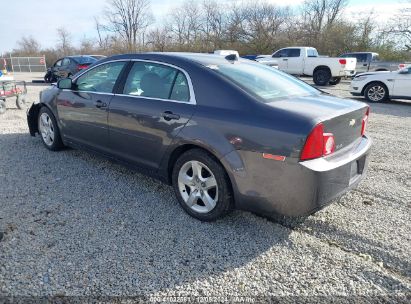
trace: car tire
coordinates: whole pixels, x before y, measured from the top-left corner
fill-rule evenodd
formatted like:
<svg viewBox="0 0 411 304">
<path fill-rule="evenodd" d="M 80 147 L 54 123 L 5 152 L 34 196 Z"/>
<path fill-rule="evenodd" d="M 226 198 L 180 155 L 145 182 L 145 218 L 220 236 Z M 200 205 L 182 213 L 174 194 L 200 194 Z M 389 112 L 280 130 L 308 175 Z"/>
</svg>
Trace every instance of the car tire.
<svg viewBox="0 0 411 304">
<path fill-rule="evenodd" d="M 183 209 L 191 216 L 199 220 L 208 222 L 216 220 L 228 214 L 233 208 L 233 203 L 231 187 L 228 175 L 222 166 L 213 156 L 201 149 L 192 149 L 182 154 L 177 160 L 173 168 L 172 177 L 172 184 L 179 202 Z"/>
<path fill-rule="evenodd" d="M 320 86 L 324 86 L 328 85 L 332 77 L 330 70 L 325 68 L 320 68 L 315 71 L 314 72 L 313 76 L 313 80 L 315 84 Z"/>
<path fill-rule="evenodd" d="M 6 110 L 7 110 L 6 108 L 6 104 L 4 100 L 0 100 L 0 115 L 5 114 Z"/>
<path fill-rule="evenodd" d="M 38 128 L 41 139 L 46 148 L 52 151 L 56 151 L 60 150 L 64 147 L 63 143 L 61 139 L 60 132 L 55 118 L 52 112 L 45 106 L 40 108 L 38 116 Z"/>
<path fill-rule="evenodd" d="M 20 109 L 22 110 L 27 108 L 28 104 L 26 97 L 26 95 L 25 94 L 21 94 L 17 96 L 16 101 L 16 106 Z"/>
<path fill-rule="evenodd" d="M 377 82 L 373 82 L 375 83 L 371 83 L 365 88 L 364 93 L 365 98 L 370 102 L 383 102 L 387 100 L 388 98 L 389 93 L 387 88 L 383 83 Z"/>
<path fill-rule="evenodd" d="M 341 78 L 339 77 L 332 77 L 330 81 L 329 82 L 330 85 L 336 85 L 340 83 L 341 82 Z"/>
</svg>

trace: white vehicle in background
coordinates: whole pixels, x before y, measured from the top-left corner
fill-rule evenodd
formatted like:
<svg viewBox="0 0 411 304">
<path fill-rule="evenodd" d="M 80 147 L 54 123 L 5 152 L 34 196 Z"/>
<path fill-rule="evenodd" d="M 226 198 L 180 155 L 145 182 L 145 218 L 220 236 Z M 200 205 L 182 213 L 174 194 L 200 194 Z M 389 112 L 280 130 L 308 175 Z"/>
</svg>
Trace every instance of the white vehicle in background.
<svg viewBox="0 0 411 304">
<path fill-rule="evenodd" d="M 328 84 L 335 85 L 339 83 L 342 77 L 351 77 L 355 75 L 356 62 L 356 58 L 343 58 L 323 57 L 319 56 L 318 52 L 315 48 L 309 47 L 286 47 L 275 52 L 270 56 L 260 56 L 256 58 L 256 61 L 271 66 L 276 67 L 280 70 L 295 75 L 301 75 L 312 76 L 315 84 L 323 86 Z"/>
<path fill-rule="evenodd" d="M 240 58 L 239 52 L 234 50 L 216 50 L 215 49 L 214 54 L 224 56 L 235 55 L 238 57 L 236 58 Z"/>
<path fill-rule="evenodd" d="M 351 83 L 351 94 L 355 96 L 363 96 L 370 102 L 382 102 L 391 99 L 411 99 L 411 65 L 408 66 L 398 71 L 386 72 L 371 72 L 358 74 Z"/>
</svg>

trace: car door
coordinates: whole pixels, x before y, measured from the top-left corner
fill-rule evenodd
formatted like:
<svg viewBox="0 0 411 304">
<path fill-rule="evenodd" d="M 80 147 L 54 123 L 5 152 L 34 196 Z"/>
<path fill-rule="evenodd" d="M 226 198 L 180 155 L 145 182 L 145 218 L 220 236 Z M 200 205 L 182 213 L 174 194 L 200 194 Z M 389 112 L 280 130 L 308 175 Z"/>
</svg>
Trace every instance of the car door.
<svg viewBox="0 0 411 304">
<path fill-rule="evenodd" d="M 401 70 L 393 73 L 395 73 L 395 75 L 393 93 L 389 95 L 392 95 L 390 96 L 407 97 L 411 97 L 411 68 L 405 68 Z"/>
<path fill-rule="evenodd" d="M 73 80 L 73 86 L 71 90 L 62 90 L 57 97 L 57 109 L 61 128 L 61 132 L 64 139 L 96 150 L 104 152 L 108 151 L 108 126 L 107 122 L 108 116 L 108 107 L 114 95 L 113 90 L 123 69 L 126 65 L 128 61 L 116 61 L 102 64 L 97 66 L 81 75 Z"/>
<path fill-rule="evenodd" d="M 71 75 L 70 70 L 70 68 L 71 60 L 67 57 L 63 59 L 62 62 L 60 69 L 59 76 L 61 78 L 66 78 Z"/>
<path fill-rule="evenodd" d="M 109 136 L 111 152 L 121 159 L 149 169 L 158 169 L 163 156 L 173 139 L 189 121 L 195 109 L 195 99 L 189 74 L 179 68 L 162 63 L 147 61 L 134 61 L 123 87 L 111 102 L 108 121 L 109 125 Z"/>
<path fill-rule="evenodd" d="M 367 56 L 369 55 L 365 53 L 363 54 L 357 54 L 354 56 L 350 56 L 348 57 L 353 57 L 357 59 L 356 70 L 357 73 L 361 73 L 369 71 L 368 70 L 369 63 L 371 60 L 372 59 Z M 370 56 L 372 56 L 371 54 Z"/>
<path fill-rule="evenodd" d="M 52 68 L 52 71 L 54 75 L 56 78 L 60 78 L 60 71 L 62 64 L 63 59 L 61 59 L 57 61 Z"/>
<path fill-rule="evenodd" d="M 287 57 L 281 59 L 286 60 L 287 60 L 287 71 L 290 75 L 291 74 L 297 75 L 302 73 L 303 64 L 301 63 L 303 62 L 302 58 L 301 49 L 297 48 L 290 48 L 288 49 L 287 50 Z"/>
<path fill-rule="evenodd" d="M 277 58 L 278 62 L 278 69 L 282 71 L 288 72 L 288 49 L 282 49 L 273 54 L 273 58 Z"/>
</svg>

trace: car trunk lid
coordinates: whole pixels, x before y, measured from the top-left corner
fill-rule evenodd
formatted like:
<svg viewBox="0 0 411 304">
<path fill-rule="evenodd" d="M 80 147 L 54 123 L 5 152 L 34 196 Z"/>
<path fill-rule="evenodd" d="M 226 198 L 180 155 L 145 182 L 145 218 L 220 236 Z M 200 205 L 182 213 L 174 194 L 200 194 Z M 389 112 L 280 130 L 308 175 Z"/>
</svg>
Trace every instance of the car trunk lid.
<svg viewBox="0 0 411 304">
<path fill-rule="evenodd" d="M 361 137 L 362 121 L 367 110 L 367 105 L 363 103 L 352 100 L 339 98 L 323 94 L 315 95 L 303 97 L 291 98 L 268 103 L 269 106 L 289 111 L 309 119 L 313 122 L 313 126 L 319 123 L 323 123 L 324 127 L 324 132 L 329 133 L 333 133 L 337 151 L 351 144 Z"/>
</svg>

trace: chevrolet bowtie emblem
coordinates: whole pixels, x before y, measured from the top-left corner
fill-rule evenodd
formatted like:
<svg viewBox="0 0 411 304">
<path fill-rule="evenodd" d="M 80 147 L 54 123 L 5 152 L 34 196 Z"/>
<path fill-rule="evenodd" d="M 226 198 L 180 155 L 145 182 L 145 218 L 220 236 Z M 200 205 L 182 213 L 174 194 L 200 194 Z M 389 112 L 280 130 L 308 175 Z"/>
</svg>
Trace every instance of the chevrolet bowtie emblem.
<svg viewBox="0 0 411 304">
<path fill-rule="evenodd" d="M 354 126 L 356 122 L 356 121 L 357 120 L 354 119 L 350 120 L 349 124 L 350 126 Z"/>
</svg>

